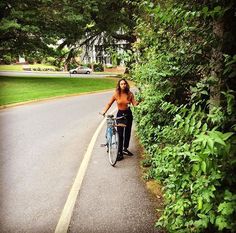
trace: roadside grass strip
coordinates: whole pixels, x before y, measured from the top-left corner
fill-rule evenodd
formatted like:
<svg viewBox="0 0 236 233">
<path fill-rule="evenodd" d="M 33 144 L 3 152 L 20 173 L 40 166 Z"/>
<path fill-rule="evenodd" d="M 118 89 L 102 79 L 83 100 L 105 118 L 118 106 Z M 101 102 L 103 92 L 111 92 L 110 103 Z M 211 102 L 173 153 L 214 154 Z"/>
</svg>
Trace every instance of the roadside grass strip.
<svg viewBox="0 0 236 233">
<path fill-rule="evenodd" d="M 24 71 L 23 69 L 24 67 L 33 68 L 31 69 L 36 68 L 42 68 L 40 69 L 47 68 L 51 68 L 55 69 L 56 67 L 51 65 L 43 64 L 30 64 L 24 65 L 18 64 L 16 65 L 0 65 L 0 71 Z"/>
<path fill-rule="evenodd" d="M 80 78 L 72 79 L 66 78 L 44 77 L 6 77 L 0 76 L 0 106 L 3 106 L 23 102 L 37 100 L 45 99 L 46 98 L 64 96 L 74 94 L 78 94 L 97 91 L 111 89 L 116 85 L 117 80 L 110 78 L 98 79 L 94 78 L 85 78 L 87 79 Z"/>
</svg>

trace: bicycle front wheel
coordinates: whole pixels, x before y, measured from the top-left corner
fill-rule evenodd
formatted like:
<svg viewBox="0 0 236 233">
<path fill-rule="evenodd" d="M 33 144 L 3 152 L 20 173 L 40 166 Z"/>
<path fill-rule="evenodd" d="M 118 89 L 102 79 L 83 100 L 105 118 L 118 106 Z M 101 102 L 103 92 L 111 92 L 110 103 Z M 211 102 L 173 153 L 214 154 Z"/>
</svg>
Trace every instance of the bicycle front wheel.
<svg viewBox="0 0 236 233">
<path fill-rule="evenodd" d="M 118 149 L 119 141 L 118 132 L 116 131 L 114 132 L 113 132 L 111 137 L 109 139 L 108 145 L 109 161 L 112 166 L 114 166 L 115 165 L 117 161 Z"/>
</svg>

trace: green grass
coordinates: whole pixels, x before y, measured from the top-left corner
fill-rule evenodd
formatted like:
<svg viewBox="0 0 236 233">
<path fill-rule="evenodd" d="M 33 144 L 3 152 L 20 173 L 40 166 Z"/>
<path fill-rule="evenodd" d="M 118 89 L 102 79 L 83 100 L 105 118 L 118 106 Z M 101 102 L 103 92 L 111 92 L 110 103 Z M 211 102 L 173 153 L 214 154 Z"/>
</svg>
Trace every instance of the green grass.
<svg viewBox="0 0 236 233">
<path fill-rule="evenodd" d="M 36 77 L 6 77 L 0 76 L 0 106 L 16 103 L 33 100 L 43 99 L 46 98 L 66 95 L 75 94 L 94 91 L 104 90 L 108 89 L 115 88 L 117 80 L 113 78 L 103 78 L 105 79 L 97 78 L 78 78 L 74 79 L 66 78 L 42 77 L 44 78 Z"/>
<path fill-rule="evenodd" d="M 23 71 L 23 65 L 0 65 L 0 71 Z M 55 66 L 43 64 L 31 64 L 27 65 L 27 67 L 32 68 L 54 68 L 55 70 Z"/>
<path fill-rule="evenodd" d="M 37 67 L 42 68 L 55 68 L 55 66 L 44 64 L 29 64 L 28 66 L 31 68 L 39 68 Z"/>
<path fill-rule="evenodd" d="M 23 65 L 0 65 L 0 71 L 19 71 L 23 72 Z M 51 68 L 55 69 L 57 67 L 53 66 L 44 64 L 30 64 L 26 66 L 33 69 L 34 68 L 42 68 L 40 69 L 47 68 Z M 114 74 L 118 75 L 123 73 L 121 72 L 92 72 L 95 74 L 103 74 L 110 75 L 108 74 L 114 75 Z"/>
<path fill-rule="evenodd" d="M 22 65 L 0 65 L 0 71 L 23 71 L 23 70 L 22 67 L 23 69 Z"/>
</svg>

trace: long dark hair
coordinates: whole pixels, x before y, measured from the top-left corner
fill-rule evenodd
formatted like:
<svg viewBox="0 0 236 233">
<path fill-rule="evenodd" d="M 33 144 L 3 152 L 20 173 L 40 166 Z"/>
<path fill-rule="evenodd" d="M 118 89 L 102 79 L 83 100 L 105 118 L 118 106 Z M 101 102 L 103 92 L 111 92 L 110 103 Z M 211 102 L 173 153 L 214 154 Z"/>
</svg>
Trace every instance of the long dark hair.
<svg viewBox="0 0 236 233">
<path fill-rule="evenodd" d="M 126 87 L 124 91 L 128 96 L 130 92 L 130 87 L 126 79 L 124 78 L 123 78 L 119 80 L 116 87 L 116 91 L 119 96 L 121 95 L 121 93 L 120 82 L 123 81 L 126 83 Z"/>
</svg>

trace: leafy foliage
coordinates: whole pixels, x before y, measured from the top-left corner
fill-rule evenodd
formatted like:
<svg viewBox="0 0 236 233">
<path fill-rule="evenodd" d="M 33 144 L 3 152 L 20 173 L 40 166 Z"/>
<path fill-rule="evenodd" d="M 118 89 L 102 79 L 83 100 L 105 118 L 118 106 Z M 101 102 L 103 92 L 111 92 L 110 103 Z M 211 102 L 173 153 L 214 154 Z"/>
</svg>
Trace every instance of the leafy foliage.
<svg viewBox="0 0 236 233">
<path fill-rule="evenodd" d="M 28 0 L 18 1 L 20 0 L 9 1 L 3 0 L 0 4 L 0 20 L 1 24 L 0 28 L 1 54 L 22 55 L 30 55 L 36 51 L 45 54 L 54 55 L 54 51 L 51 45 L 57 46 L 61 49 L 66 47 L 73 51 L 68 54 L 69 58 L 80 46 L 93 43 L 97 39 L 98 43 L 102 41 L 103 45 L 109 47 L 111 43 L 117 40 L 125 40 L 129 43 L 135 42 L 136 38 L 133 33 L 134 27 L 136 23 L 133 19 L 133 15 L 138 8 L 135 7 L 136 1 L 123 0 L 119 1 L 109 0 L 100 1 L 96 0 L 85 1 L 79 0 L 72 1 L 66 0 L 62 1 L 58 0 L 53 1 L 49 0 L 37 0 L 33 2 Z"/>
<path fill-rule="evenodd" d="M 142 143 L 151 158 L 149 177 L 159 180 L 163 183 L 165 202 L 165 210 L 156 225 L 164 227 L 170 232 L 235 232 L 236 226 L 236 195 L 234 174 L 236 157 L 235 115 L 236 111 L 235 100 L 235 55 L 236 51 L 234 30 L 235 26 L 235 3 L 227 1 L 221 3 L 217 1 L 195 1 L 191 2 L 174 0 L 176 1 L 142 1 L 140 5 L 144 13 L 137 18 L 136 32 L 139 40 L 133 45 L 139 55 L 135 59 L 139 62 L 133 65 L 132 77 L 137 84 L 140 91 L 138 97 L 140 104 L 135 111 L 138 133 Z"/>
</svg>

